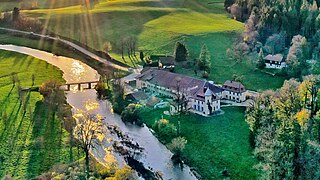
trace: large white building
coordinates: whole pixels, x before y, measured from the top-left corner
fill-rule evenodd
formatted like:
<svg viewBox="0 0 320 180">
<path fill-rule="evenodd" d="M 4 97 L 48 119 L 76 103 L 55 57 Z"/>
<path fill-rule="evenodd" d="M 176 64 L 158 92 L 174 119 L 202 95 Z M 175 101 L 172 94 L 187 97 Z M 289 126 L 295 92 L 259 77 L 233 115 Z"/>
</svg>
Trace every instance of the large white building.
<svg viewBox="0 0 320 180">
<path fill-rule="evenodd" d="M 173 73 L 167 71 L 151 68 L 142 70 L 140 75 L 136 77 L 136 87 L 141 90 L 160 96 L 164 96 L 174 98 L 179 94 L 184 95 L 188 100 L 187 105 L 187 109 L 192 112 L 202 115 L 207 116 L 219 111 L 220 111 L 220 100 L 228 95 L 234 89 L 227 89 L 227 85 L 225 88 L 217 85 L 212 82 L 193 78 L 191 77 Z M 243 94 L 245 90 L 242 84 L 240 90 L 240 94 L 234 94 L 235 99 L 231 98 L 231 100 L 238 101 L 244 101 L 243 97 L 245 98 Z M 170 111 L 174 112 L 177 111 L 176 107 L 172 106 Z M 237 82 L 233 82 L 233 84 Z"/>
</svg>

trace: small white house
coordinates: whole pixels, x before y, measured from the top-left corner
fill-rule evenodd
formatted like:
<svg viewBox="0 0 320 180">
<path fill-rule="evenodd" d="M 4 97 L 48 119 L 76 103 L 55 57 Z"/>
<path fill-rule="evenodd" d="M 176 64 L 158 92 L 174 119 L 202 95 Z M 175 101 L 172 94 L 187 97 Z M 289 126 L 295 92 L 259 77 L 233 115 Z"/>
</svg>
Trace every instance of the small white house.
<svg viewBox="0 0 320 180">
<path fill-rule="evenodd" d="M 245 94 L 246 90 L 244 86 L 241 83 L 234 81 L 227 80 L 223 85 L 222 87 L 223 89 L 222 93 L 223 99 L 230 100 L 238 102 L 242 102 L 246 100 L 246 98 Z"/>
<path fill-rule="evenodd" d="M 273 55 L 270 54 L 265 57 L 264 56 L 265 65 L 266 63 L 266 68 L 279 69 L 281 69 L 287 66 L 284 58 L 282 54 L 279 54 Z"/>
</svg>

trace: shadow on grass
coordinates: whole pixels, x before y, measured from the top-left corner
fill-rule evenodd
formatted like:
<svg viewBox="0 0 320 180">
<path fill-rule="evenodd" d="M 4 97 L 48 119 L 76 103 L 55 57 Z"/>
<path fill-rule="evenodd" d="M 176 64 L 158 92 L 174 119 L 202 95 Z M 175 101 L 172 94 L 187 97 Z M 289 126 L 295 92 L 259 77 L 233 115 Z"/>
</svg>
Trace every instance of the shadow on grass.
<svg viewBox="0 0 320 180">
<path fill-rule="evenodd" d="M 6 108 L 4 107 L 9 99 L 10 95 L 11 95 L 13 90 L 15 86 L 12 86 L 12 87 L 9 92 L 8 94 L 0 104 L 0 108 L 1 110 Z"/>
<path fill-rule="evenodd" d="M 48 108 L 41 100 L 36 103 L 35 109 L 33 114 L 32 135 L 31 139 L 33 142 L 30 152 L 29 160 L 27 169 L 27 179 L 31 179 L 40 174 L 47 171 L 51 168 L 56 164 L 61 162 L 61 159 L 65 159 L 64 154 L 62 154 L 64 146 L 61 142 L 63 142 L 60 128 L 60 120 L 56 118 L 53 119 L 51 114 L 48 110 Z M 65 154 L 66 157 L 69 157 L 69 154 Z"/>
</svg>

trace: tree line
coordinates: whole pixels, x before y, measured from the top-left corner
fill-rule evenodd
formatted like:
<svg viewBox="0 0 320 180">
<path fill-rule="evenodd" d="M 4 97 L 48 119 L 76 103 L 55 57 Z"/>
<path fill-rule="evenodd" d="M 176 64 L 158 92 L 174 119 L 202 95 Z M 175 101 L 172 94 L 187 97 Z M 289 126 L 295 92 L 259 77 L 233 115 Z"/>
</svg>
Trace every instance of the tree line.
<svg viewBox="0 0 320 180">
<path fill-rule="evenodd" d="M 225 6 L 234 19 L 245 22 L 245 28 L 240 40 L 236 44 L 232 52 L 236 54 L 238 58 L 234 58 L 240 60 L 246 55 L 252 52 L 259 52 L 261 48 L 264 53 L 271 54 L 281 53 L 287 56 L 288 70 L 288 76 L 301 78 L 302 76 L 310 74 L 311 67 L 308 67 L 307 60 L 319 60 L 320 28 L 320 19 L 319 0 L 225 0 Z"/>
<path fill-rule="evenodd" d="M 264 179 L 320 179 L 320 108 L 318 100 L 319 95 L 318 90 L 319 80 L 319 76 L 306 76 L 303 82 L 299 82 L 293 79 L 286 81 L 281 89 L 274 91 L 266 91 L 262 93 L 251 107 L 247 109 L 246 118 L 251 130 L 250 141 L 254 149 L 254 154 L 260 162 L 255 167 L 261 171 L 261 177 Z"/>
</svg>

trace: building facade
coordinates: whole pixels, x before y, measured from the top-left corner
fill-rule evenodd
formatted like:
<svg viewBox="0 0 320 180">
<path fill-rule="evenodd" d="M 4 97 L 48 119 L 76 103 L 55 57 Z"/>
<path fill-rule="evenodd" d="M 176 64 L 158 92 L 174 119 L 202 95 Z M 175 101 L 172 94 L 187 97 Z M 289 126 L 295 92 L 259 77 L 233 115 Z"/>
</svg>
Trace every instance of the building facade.
<svg viewBox="0 0 320 180">
<path fill-rule="evenodd" d="M 266 68 L 279 69 L 281 69 L 287 66 L 285 61 L 282 55 L 281 54 L 277 54 L 275 55 L 267 55 L 264 59 L 266 66 Z"/>
<path fill-rule="evenodd" d="M 238 101 L 244 101 L 245 99 L 244 92 L 245 90 L 242 84 L 239 90 L 227 88 L 229 87 L 227 82 L 222 87 L 215 84 L 211 81 L 200 80 L 191 77 L 173 73 L 167 71 L 156 69 L 150 68 L 148 69 L 144 69 L 139 76 L 136 77 L 136 87 L 140 90 L 151 93 L 156 96 L 171 97 L 169 98 L 175 99 L 178 95 L 181 96 L 183 95 L 187 100 L 187 107 L 188 111 L 204 116 L 208 116 L 213 114 L 219 112 L 221 107 L 220 104 L 221 99 L 225 97 L 231 97 L 231 100 Z M 177 106 L 172 105 L 170 109 L 172 113 L 178 112 Z M 239 92 L 239 94 L 233 96 L 229 95 L 232 92 Z M 230 84 L 234 84 L 234 82 Z"/>
<path fill-rule="evenodd" d="M 239 82 L 227 80 L 223 85 L 222 87 L 223 89 L 222 98 L 228 100 L 230 100 L 238 102 L 244 102 L 246 99 L 245 93 L 246 91 L 245 87 L 240 83 Z"/>
</svg>

